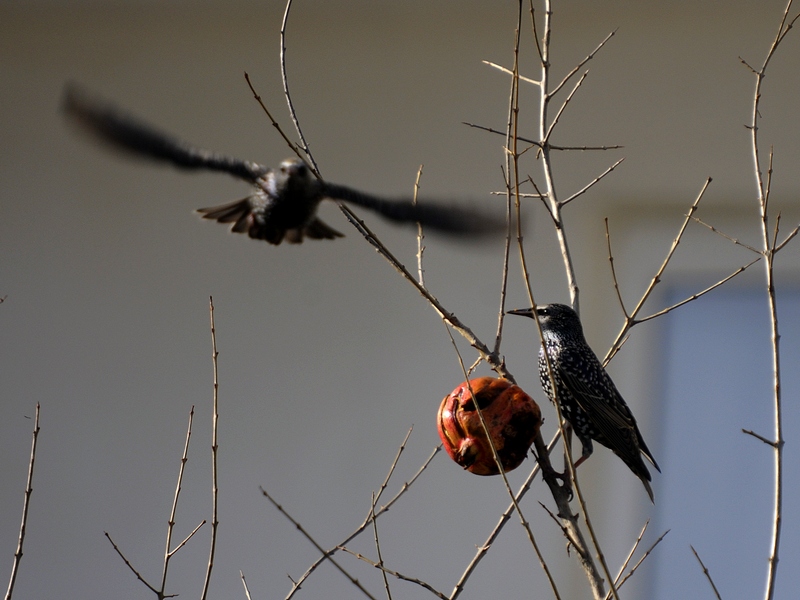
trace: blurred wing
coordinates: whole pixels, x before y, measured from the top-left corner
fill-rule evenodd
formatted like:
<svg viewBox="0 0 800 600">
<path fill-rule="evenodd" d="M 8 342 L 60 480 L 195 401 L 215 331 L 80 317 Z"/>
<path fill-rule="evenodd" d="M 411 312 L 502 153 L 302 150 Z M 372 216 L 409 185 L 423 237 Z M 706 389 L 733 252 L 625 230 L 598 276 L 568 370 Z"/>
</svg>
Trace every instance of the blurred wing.
<svg viewBox="0 0 800 600">
<path fill-rule="evenodd" d="M 418 222 L 426 227 L 443 233 L 483 235 L 501 232 L 506 228 L 505 220 L 500 220 L 481 211 L 454 205 L 439 205 L 422 202 L 416 204 L 410 199 L 389 200 L 366 194 L 345 186 L 325 182 L 323 190 L 324 196 L 331 199 L 344 201 L 373 210 L 389 220 L 400 222 Z"/>
<path fill-rule="evenodd" d="M 156 128 L 121 110 L 114 105 L 91 96 L 75 86 L 66 86 L 62 104 L 62 110 L 66 116 L 85 130 L 101 140 L 115 147 L 145 158 L 168 163 L 183 169 L 199 169 L 223 172 L 253 183 L 269 170 L 264 166 L 230 157 L 194 147 Z"/>
</svg>

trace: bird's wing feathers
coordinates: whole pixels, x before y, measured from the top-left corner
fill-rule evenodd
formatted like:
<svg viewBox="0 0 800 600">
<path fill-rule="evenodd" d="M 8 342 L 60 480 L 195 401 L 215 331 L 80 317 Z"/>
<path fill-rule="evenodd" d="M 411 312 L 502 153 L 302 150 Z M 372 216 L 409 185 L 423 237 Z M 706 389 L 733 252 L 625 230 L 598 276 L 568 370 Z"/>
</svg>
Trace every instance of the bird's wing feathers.
<svg viewBox="0 0 800 600">
<path fill-rule="evenodd" d="M 505 221 L 497 219 L 486 214 L 469 208 L 453 205 L 433 204 L 426 202 L 415 203 L 410 199 L 396 199 L 392 200 L 376 197 L 345 186 L 325 182 L 322 193 L 327 198 L 349 202 L 373 210 L 389 220 L 400 222 L 420 222 L 425 226 L 443 233 L 461 234 L 466 233 L 477 235 L 496 233 L 506 227 Z"/>
<path fill-rule="evenodd" d="M 174 166 L 185 169 L 200 169 L 224 172 L 252 183 L 269 171 L 264 166 L 215 153 L 215 152 L 194 147 L 124 112 L 111 103 L 92 97 L 75 86 L 68 86 L 65 92 L 62 104 L 62 109 L 67 117 L 98 138 L 118 148 L 145 158 L 170 163 Z"/>
</svg>

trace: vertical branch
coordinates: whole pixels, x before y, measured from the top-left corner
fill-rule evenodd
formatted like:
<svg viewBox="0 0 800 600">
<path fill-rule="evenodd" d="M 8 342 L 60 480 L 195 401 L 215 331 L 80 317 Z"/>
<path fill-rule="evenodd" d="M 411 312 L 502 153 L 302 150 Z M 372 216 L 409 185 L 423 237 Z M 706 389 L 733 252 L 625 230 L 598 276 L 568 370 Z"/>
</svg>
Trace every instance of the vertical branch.
<svg viewBox="0 0 800 600">
<path fill-rule="evenodd" d="M 212 508 L 211 535 L 209 558 L 202 592 L 200 600 L 206 600 L 212 571 L 214 563 L 218 523 L 218 498 L 217 461 L 218 443 L 217 439 L 218 423 L 218 353 L 216 343 L 216 339 L 213 298 L 210 298 L 209 308 L 210 314 L 210 323 L 212 347 L 213 377 L 213 404 L 212 427 Z"/>
<path fill-rule="evenodd" d="M 498 354 L 500 349 L 505 312 L 505 300 L 507 292 L 511 239 L 511 217 L 512 205 L 515 206 L 517 221 L 517 238 L 521 238 L 519 195 L 519 187 L 517 166 L 518 156 L 516 145 L 517 144 L 519 79 L 519 61 L 520 43 L 523 9 L 523 1 L 519 0 L 519 5 L 517 23 L 515 31 L 513 72 L 512 73 L 505 141 L 505 160 L 504 179 L 506 190 L 506 215 L 508 227 L 504 249 L 502 277 L 500 296 L 500 307 L 494 349 L 494 353 Z M 512 166 L 514 175 L 512 188 Z"/>
<path fill-rule="evenodd" d="M 555 225 L 557 237 L 563 258 L 572 307 L 579 313 L 579 289 L 577 283 L 561 212 L 562 206 L 558 200 L 553 173 L 551 157 L 551 150 L 548 131 L 548 109 L 552 95 L 549 90 L 550 64 L 549 58 L 550 52 L 550 40 L 552 24 L 552 13 L 551 0 L 545 0 L 544 30 L 541 45 L 541 61 L 539 123 L 539 139 L 542 143 L 540 147 L 545 183 L 546 199 Z"/>
<path fill-rule="evenodd" d="M 171 557 L 175 552 L 171 550 L 172 536 L 174 530 L 176 513 L 179 497 L 182 487 L 182 480 L 188 458 L 188 450 L 192 429 L 194 410 L 194 406 L 191 407 L 189 418 L 187 432 L 183 453 L 182 455 L 175 493 L 168 523 L 165 552 L 160 589 L 160 595 L 163 597 L 165 590 L 169 564 Z"/>
<path fill-rule="evenodd" d="M 37 402 L 35 411 L 34 426 L 32 437 L 31 453 L 23 505 L 23 510 L 17 548 L 14 557 L 8 588 L 5 596 L 5 600 L 11 600 L 16 578 L 23 553 L 23 547 L 27 524 L 27 520 L 32 490 L 32 483 L 35 461 L 37 441 L 40 429 L 39 422 L 40 406 Z"/>
<path fill-rule="evenodd" d="M 771 176 L 771 160 L 768 180 L 765 185 L 762 173 L 758 134 L 759 106 L 762 93 L 761 89 L 766 70 L 780 43 L 800 16 L 796 15 L 789 21 L 789 14 L 793 1 L 789 0 L 782 16 L 778 30 L 761 68 L 757 70 L 750 67 L 755 76 L 755 84 L 751 117 L 751 121 L 748 127 L 751 134 L 751 146 L 761 225 L 762 252 L 766 260 L 764 262 L 769 314 L 770 318 L 773 373 L 774 437 L 772 444 L 775 474 L 774 507 L 771 545 L 765 591 L 764 596 L 766 600 L 773 600 L 778 565 L 781 536 L 783 488 L 783 448 L 784 444 L 782 418 L 780 359 L 780 336 L 778 322 L 774 275 L 774 260 L 776 252 L 776 241 L 771 239 L 768 218 L 768 204 Z"/>
<path fill-rule="evenodd" d="M 281 27 L 280 36 L 280 58 L 282 82 L 285 96 L 291 117 L 297 131 L 303 153 L 311 164 L 315 172 L 319 173 L 318 167 L 311 153 L 307 142 L 303 133 L 289 92 L 287 71 L 286 70 L 286 30 L 290 11 L 292 4 L 292 0 L 287 0 Z"/>
</svg>

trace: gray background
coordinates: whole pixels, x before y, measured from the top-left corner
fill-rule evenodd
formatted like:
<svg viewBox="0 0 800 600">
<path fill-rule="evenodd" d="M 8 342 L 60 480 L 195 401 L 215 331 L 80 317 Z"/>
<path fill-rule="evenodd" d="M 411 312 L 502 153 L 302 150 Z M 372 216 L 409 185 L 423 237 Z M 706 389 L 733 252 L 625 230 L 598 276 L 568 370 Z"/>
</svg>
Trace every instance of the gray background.
<svg viewBox="0 0 800 600">
<path fill-rule="evenodd" d="M 0 423 L 0 570 L 10 567 L 17 536 L 35 402 L 42 403 L 42 429 L 26 548 L 15 598 L 145 597 L 150 594 L 114 553 L 102 532 L 107 530 L 149 581 L 158 581 L 166 526 L 190 407 L 196 405 L 195 425 L 175 537 L 180 540 L 209 513 L 211 358 L 207 298 L 214 296 L 220 357 L 220 535 L 211 595 L 237 597 L 242 568 L 255 597 L 282 597 L 318 554 L 258 492 L 263 485 L 326 547 L 336 544 L 362 521 L 408 427 L 416 427 L 389 491 L 399 489 L 438 443 L 434 418 L 439 401 L 462 377 L 440 319 L 347 224 L 333 205 L 322 208 L 325 220 L 348 235 L 343 240 L 273 248 L 200 221 L 191 210 L 242 197 L 247 186 L 223 176 L 191 175 L 120 158 L 77 137 L 57 113 L 63 83 L 76 80 L 197 144 L 272 165 L 289 154 L 250 95 L 242 75 L 247 70 L 271 110 L 290 131 L 280 86 L 278 56 L 282 2 L 0 3 L 0 297 L 0 394 L 4 416 Z M 706 202 L 708 219 L 754 242 L 756 225 L 747 131 L 753 79 L 736 57 L 761 61 L 784 7 L 779 2 L 616 2 L 556 5 L 553 66 L 561 76 L 615 28 L 619 33 L 590 64 L 591 74 L 564 117 L 557 144 L 624 144 L 624 151 L 556 157 L 559 192 L 566 197 L 623 155 L 623 167 L 567 212 L 589 341 L 602 356 L 622 323 L 608 274 L 602 216 L 611 216 L 623 292 L 631 303 L 659 264 L 685 210 L 709 174 L 715 179 Z M 288 36 L 288 67 L 296 108 L 321 170 L 328 179 L 387 194 L 410 193 L 420 163 L 425 193 L 499 204 L 489 193 L 501 188 L 502 138 L 467 128 L 462 120 L 502 129 L 507 111 L 508 77 L 480 63 L 482 59 L 510 66 L 516 4 L 509 2 L 296 2 Z M 508 502 L 498 479 L 470 477 L 441 455 L 408 494 L 379 524 L 386 564 L 448 592 Z M 454 243 L 427 237 L 427 281 L 433 292 L 486 342 L 494 336 L 503 244 Z M 667 430 L 662 324 L 641 326 L 611 368 L 659 461 L 688 491 L 681 497 L 708 504 L 713 498 L 694 496 L 691 476 L 702 477 L 692 464 L 669 464 L 662 459 L 679 432 Z M 709 590 L 692 562 L 671 573 L 668 551 L 686 557 L 689 542 L 699 544 L 725 598 L 764 578 L 769 514 L 756 516 L 764 539 L 733 538 L 752 553 L 733 560 L 715 531 L 686 531 L 635 578 L 625 597 L 645 597 L 657 571 L 701 594 Z M 776 148 L 775 200 L 787 225 L 798 221 L 796 166 L 800 153 L 796 119 L 799 36 L 793 31 L 771 68 L 763 102 L 765 147 Z M 612 570 L 616 569 L 645 519 L 657 514 L 633 475 L 601 449 L 580 471 Z M 520 527 L 510 526 L 468 586 L 465 597 L 530 597 L 548 589 Z M 677 258 L 670 285 L 700 289 L 748 261 L 748 254 L 697 228 Z M 538 301 L 569 299 L 546 213 L 533 203 L 526 237 Z M 523 505 L 566 597 L 584 596 L 585 586 L 554 525 L 534 500 L 549 501 L 538 487 Z M 174 559 L 168 592 L 190 597 L 200 592 L 209 532 L 206 526 Z M 507 332 L 503 353 L 525 389 L 542 400 L 532 362 L 536 346 L 532 324 L 516 323 Z M 354 597 L 353 587 L 326 564 L 304 587 L 305 598 Z M 370 224 L 408 266 L 414 263 L 414 230 L 394 227 L 365 214 Z M 770 460 L 759 447 L 761 480 L 745 472 L 734 489 L 768 497 Z M 797 583 L 800 561 L 788 553 L 781 563 L 783 598 Z M 345 560 L 375 595 L 382 592 L 377 573 L 368 566 Z M 535 105 L 531 89 L 522 88 L 523 118 L 534 132 Z M 657 534 L 682 522 L 681 507 L 664 500 L 678 512 L 659 515 Z M 513 265 L 510 305 L 527 304 Z M 523 72 L 534 77 L 531 37 L 526 28 Z M 786 253 L 784 282 L 797 282 L 796 253 Z M 398 596 L 428 597 L 413 584 L 399 583 Z M 555 412 L 543 401 L 546 438 L 554 431 Z M 353 546 L 374 557 L 370 533 Z M 696 452 L 717 440 L 686 437 Z M 724 410 L 726 398 L 708 399 L 708 411 Z M 665 480 L 654 476 L 657 499 Z M 684 345 L 677 352 L 704 358 Z M 758 405 L 769 411 L 767 390 Z M 460 340 L 468 363 L 475 357 Z"/>
</svg>

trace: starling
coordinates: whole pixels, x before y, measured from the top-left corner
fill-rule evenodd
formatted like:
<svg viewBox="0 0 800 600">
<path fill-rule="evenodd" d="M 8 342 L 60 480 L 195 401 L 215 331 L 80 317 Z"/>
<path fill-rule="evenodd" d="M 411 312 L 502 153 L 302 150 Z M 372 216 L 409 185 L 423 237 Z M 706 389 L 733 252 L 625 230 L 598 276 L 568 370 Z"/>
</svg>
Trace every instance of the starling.
<svg viewBox="0 0 800 600">
<path fill-rule="evenodd" d="M 538 364 L 541 385 L 551 401 L 558 400 L 561 414 L 572 427 L 582 446 L 582 456 L 573 466 L 578 466 L 592 454 L 594 440 L 612 450 L 642 482 L 651 500 L 654 501 L 650 473 L 642 458 L 642 454 L 660 471 L 638 428 L 635 418 L 611 379 L 586 341 L 578 315 L 571 307 L 560 304 L 549 304 L 531 308 L 508 311 L 508 314 L 522 315 L 539 320 L 545 344 L 540 348 Z M 544 352 L 546 348 L 549 357 L 556 389 L 555 398 Z"/>
<path fill-rule="evenodd" d="M 90 133 L 111 145 L 139 156 L 171 164 L 182 169 L 224 172 L 250 183 L 254 188 L 252 194 L 241 200 L 196 211 L 204 218 L 232 224 L 231 230 L 276 245 L 285 240 L 289 243 L 301 243 L 304 238 L 319 239 L 334 239 L 343 235 L 320 220 L 316 215 L 318 206 L 323 199 L 342 200 L 373 210 L 389 220 L 400 222 L 418 222 L 435 231 L 452 234 L 482 235 L 500 231 L 506 226 L 504 222 L 468 208 L 414 202 L 410 199 L 389 200 L 366 194 L 345 186 L 325 182 L 317 178 L 303 161 L 296 158 L 284 160 L 278 170 L 195 147 L 159 130 L 120 110 L 112 104 L 93 98 L 73 86 L 68 86 L 64 95 L 63 110 L 66 116 Z"/>
</svg>

